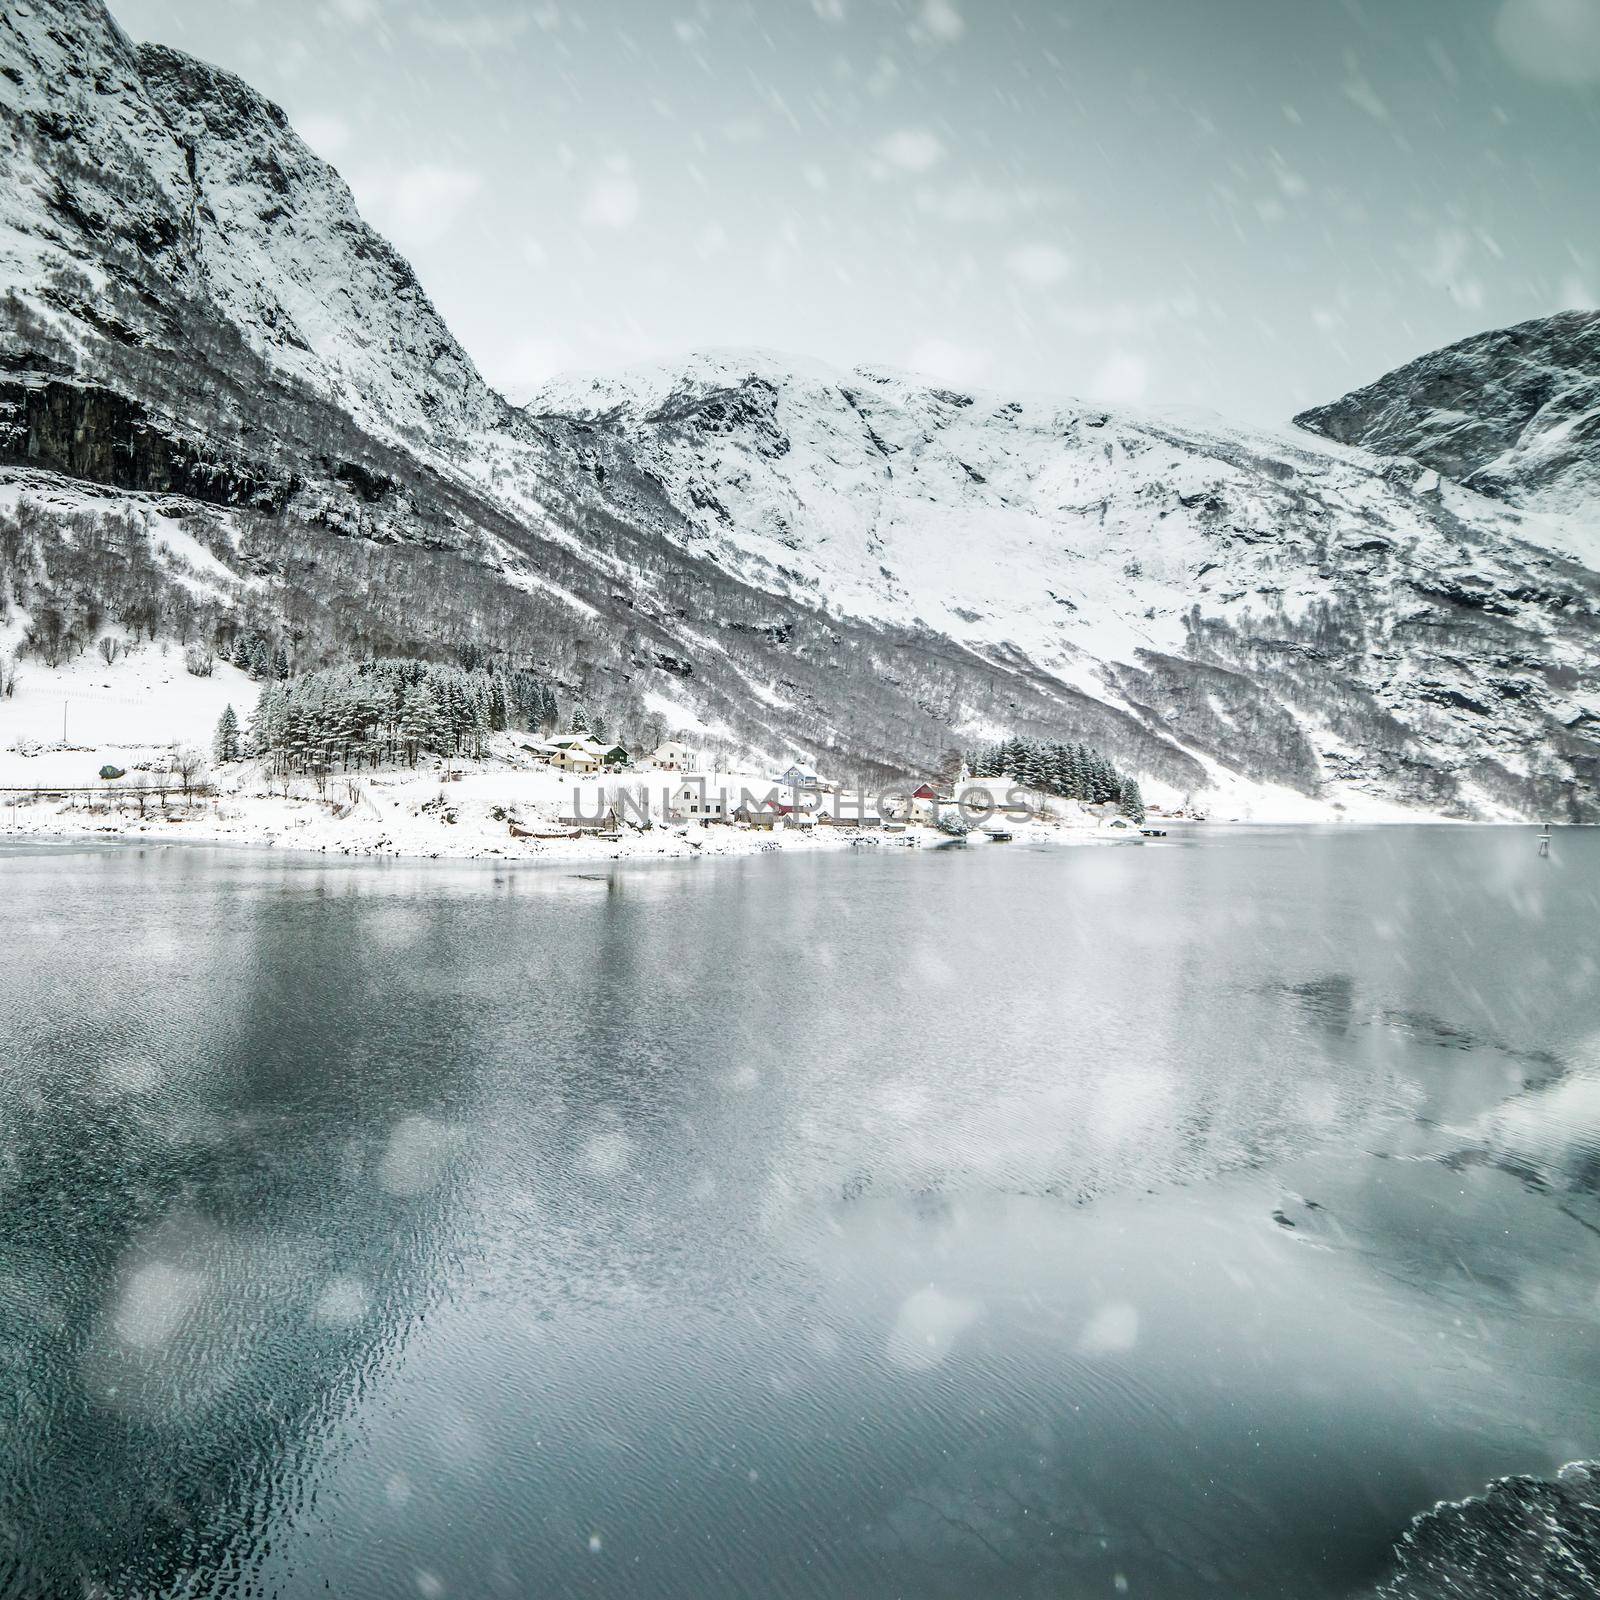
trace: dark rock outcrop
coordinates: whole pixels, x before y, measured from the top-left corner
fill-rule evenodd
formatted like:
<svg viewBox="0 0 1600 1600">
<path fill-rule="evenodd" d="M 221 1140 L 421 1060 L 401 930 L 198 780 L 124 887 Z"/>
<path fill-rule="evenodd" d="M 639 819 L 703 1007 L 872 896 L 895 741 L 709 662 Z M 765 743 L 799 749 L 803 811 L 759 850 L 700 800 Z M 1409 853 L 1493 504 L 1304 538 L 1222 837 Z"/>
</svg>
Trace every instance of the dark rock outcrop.
<svg viewBox="0 0 1600 1600">
<path fill-rule="evenodd" d="M 1600 510 L 1600 312 L 1573 311 L 1481 334 L 1421 357 L 1334 402 L 1300 413 L 1295 423 L 1330 438 L 1387 455 L 1410 457 L 1481 493 L 1529 509 L 1584 513 Z"/>
</svg>

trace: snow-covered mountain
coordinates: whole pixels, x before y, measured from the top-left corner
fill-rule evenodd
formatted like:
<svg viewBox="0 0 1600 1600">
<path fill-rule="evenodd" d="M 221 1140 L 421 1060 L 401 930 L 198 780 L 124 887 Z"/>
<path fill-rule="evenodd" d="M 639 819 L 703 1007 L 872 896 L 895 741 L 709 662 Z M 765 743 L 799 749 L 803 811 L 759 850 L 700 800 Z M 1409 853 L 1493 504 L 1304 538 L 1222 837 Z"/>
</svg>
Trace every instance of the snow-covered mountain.
<svg viewBox="0 0 1600 1600">
<path fill-rule="evenodd" d="M 1309 410 L 1295 419 L 1299 426 L 1385 454 L 1414 457 L 1483 494 L 1526 508 L 1600 519 L 1600 312 L 1573 311 L 1478 335 L 1408 363 L 1331 404 Z"/>
<path fill-rule="evenodd" d="M 202 306 L 283 378 L 301 381 L 338 403 L 365 427 L 430 437 L 500 422 L 505 409 L 441 321 L 404 259 L 361 219 L 344 181 L 297 137 L 280 110 L 233 75 L 161 46 L 132 44 L 94 0 L 28 0 L 0 11 L 0 146 L 7 180 L 0 187 L 0 270 L 21 304 L 86 361 L 106 342 L 147 349 L 194 344 Z"/>
<path fill-rule="evenodd" d="M 681 728 L 784 762 L 798 753 L 844 770 L 925 771 L 944 749 L 1010 731 L 1090 740 L 1123 765 L 1178 792 L 1284 790 L 1329 804 L 1370 797 L 1467 814 L 1596 813 L 1600 584 L 1582 524 L 1522 511 L 1451 482 L 1481 464 L 1384 459 L 1304 432 L 1243 430 L 1210 418 L 1124 413 L 1039 396 L 959 393 L 904 375 L 741 352 L 695 356 L 676 367 L 555 385 L 517 412 L 485 385 L 397 254 L 362 222 L 341 179 L 302 144 L 277 109 L 236 78 L 164 49 L 132 46 L 96 0 L 28 0 L 0 11 L 0 561 L 0 647 L 27 634 L 44 610 L 77 642 L 109 611 L 176 634 L 248 625 L 287 635 L 304 661 L 348 651 L 499 649 L 638 733 Z M 1511 395 L 1513 356 L 1484 343 L 1485 393 Z M 1510 402 L 1496 399 L 1484 427 L 1509 428 Z M 1575 332 L 1563 357 L 1577 374 L 1586 358 Z"/>
<path fill-rule="evenodd" d="M 1564 554 L 1572 530 L 1492 504 L 1412 462 L 1384 462 L 1301 433 L 1235 429 L 1215 418 L 1125 414 L 1050 398 L 954 392 L 904 375 L 732 352 L 695 357 L 680 367 L 553 384 L 529 407 L 546 426 L 582 424 L 583 449 L 602 441 L 664 488 L 689 547 L 772 594 L 894 628 L 931 630 L 979 655 L 1067 685 L 1209 764 L 1313 792 L 1346 781 L 1433 804 L 1508 805 L 1532 757 L 1593 759 L 1588 730 L 1600 725 L 1595 652 L 1600 585 L 1585 564 Z M 619 502 L 636 519 L 649 508 Z"/>
</svg>

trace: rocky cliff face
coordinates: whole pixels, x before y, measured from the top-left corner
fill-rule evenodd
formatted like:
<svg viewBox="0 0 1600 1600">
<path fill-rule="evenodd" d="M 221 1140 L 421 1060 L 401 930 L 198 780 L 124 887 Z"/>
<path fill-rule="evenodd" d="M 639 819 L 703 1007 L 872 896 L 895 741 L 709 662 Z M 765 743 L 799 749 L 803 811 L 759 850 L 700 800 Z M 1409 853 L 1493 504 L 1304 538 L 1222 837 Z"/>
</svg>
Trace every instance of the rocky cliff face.
<svg viewBox="0 0 1600 1600">
<path fill-rule="evenodd" d="M 397 254 L 361 221 L 342 182 L 246 84 L 168 50 L 132 47 L 95 0 L 28 0 L 0 11 L 0 464 L 0 536 L 0 629 L 23 630 L 30 606 L 133 606 L 147 626 L 205 630 L 237 614 L 295 637 L 302 659 L 344 651 L 498 649 L 536 666 L 572 697 L 642 733 L 683 728 L 781 761 L 800 755 L 846 770 L 924 771 L 943 749 L 1010 731 L 1090 739 L 1127 767 L 1182 792 L 1258 793 L 1267 785 L 1333 804 L 1373 797 L 1466 814 L 1593 813 L 1600 723 L 1600 580 L 1548 523 L 1449 482 L 1467 460 L 1391 462 L 1301 433 L 1240 430 L 1208 419 L 1126 414 L 1039 397 L 953 392 L 904 375 L 739 353 L 694 357 L 677 367 L 557 386 L 517 413 L 485 386 Z M 1485 428 L 1510 429 L 1515 374 L 1506 373 Z"/>
<path fill-rule="evenodd" d="M 1423 356 L 1330 404 L 1302 413 L 1295 422 L 1326 437 L 1388 455 L 1412 457 L 1481 493 L 1527 509 L 1595 518 L 1600 512 L 1600 312 L 1570 312 L 1479 335 Z"/>
<path fill-rule="evenodd" d="M 393 427 L 422 445 L 504 423 L 506 411 L 437 314 L 407 262 L 360 218 L 347 185 L 291 129 L 280 110 L 234 76 L 169 49 L 145 45 L 135 57 L 145 92 L 182 150 L 187 183 L 177 197 L 186 209 L 195 269 L 208 297 L 257 352 L 283 371 L 307 380 L 370 429 Z"/>
<path fill-rule="evenodd" d="M 94 0 L 30 0 L 0 12 L 0 125 L 7 182 L 0 191 L 0 257 L 10 291 L 50 336 L 49 349 L 66 363 L 93 366 L 107 343 L 159 352 L 174 345 L 203 347 L 209 336 L 236 337 L 276 375 L 334 401 L 366 430 L 426 443 L 502 422 L 505 411 L 437 315 L 406 262 L 360 218 L 346 185 L 293 133 L 281 111 L 237 78 L 168 49 L 131 44 Z"/>
</svg>

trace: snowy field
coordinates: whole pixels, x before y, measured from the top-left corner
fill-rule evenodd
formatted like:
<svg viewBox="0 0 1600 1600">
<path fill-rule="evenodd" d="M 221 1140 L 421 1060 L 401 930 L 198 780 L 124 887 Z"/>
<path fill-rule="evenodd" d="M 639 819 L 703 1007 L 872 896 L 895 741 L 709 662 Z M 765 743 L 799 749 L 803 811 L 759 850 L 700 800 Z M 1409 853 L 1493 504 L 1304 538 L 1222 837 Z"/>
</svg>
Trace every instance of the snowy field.
<svg viewBox="0 0 1600 1600">
<path fill-rule="evenodd" d="M 108 666 L 98 654 L 89 653 L 52 670 L 33 656 L 20 659 L 16 692 L 0 702 L 0 786 L 93 783 L 100 766 L 109 763 L 129 769 L 164 756 L 174 744 L 194 744 L 209 752 L 212 732 L 225 707 L 231 703 L 242 723 L 255 705 L 259 686 L 233 665 L 217 661 L 209 678 L 187 673 L 181 646 L 160 643 L 137 648 Z"/>
</svg>

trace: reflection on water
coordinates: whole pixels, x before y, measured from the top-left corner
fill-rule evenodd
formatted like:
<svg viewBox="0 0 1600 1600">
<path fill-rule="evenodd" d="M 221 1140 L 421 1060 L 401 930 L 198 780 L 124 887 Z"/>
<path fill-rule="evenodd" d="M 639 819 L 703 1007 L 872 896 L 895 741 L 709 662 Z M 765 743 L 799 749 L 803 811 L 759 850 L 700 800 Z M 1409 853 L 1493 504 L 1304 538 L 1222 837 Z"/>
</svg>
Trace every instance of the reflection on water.
<svg viewBox="0 0 1600 1600">
<path fill-rule="evenodd" d="M 1600 1453 L 1600 1012 L 1594 944 L 1600 840 L 1573 835 L 1545 862 L 1518 833 L 1461 829 L 1211 834 L 1158 849 L 961 851 L 672 864 L 607 871 L 306 861 L 214 851 L 1 854 L 0 1345 L 12 1399 L 0 1416 L 0 1594 L 576 1594 L 1348 1596 L 1391 1580 L 1409 1597 L 1500 1537 L 1508 1489 L 1455 1542 L 1413 1516 L 1519 1471 L 1560 1500 L 1560 1463 Z M 1506 1566 L 1530 1594 L 1567 1594 L 1545 1556 Z"/>
<path fill-rule="evenodd" d="M 470 1093 L 471 1029 L 460 1010 L 423 1007 L 350 930 L 324 887 L 262 896 L 260 875 L 236 874 L 213 858 L 105 855 L 74 861 L 7 860 L 4 1050 L 0 1346 L 16 1379 L 20 1413 L 3 1437 L 0 1564 L 18 1594 L 39 1592 L 39 1572 L 157 1592 L 196 1570 L 242 1576 L 265 1552 L 237 1536 L 241 1524 L 262 1526 L 303 1492 L 322 1444 L 444 1281 L 457 1176 L 432 1109 Z M 458 959 L 446 940 L 429 950 L 430 964 L 447 968 Z M 424 1015 L 432 1038 L 425 1052 L 409 1046 Z"/>
</svg>

